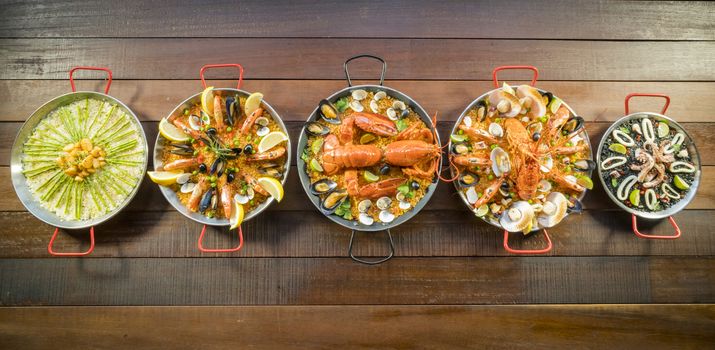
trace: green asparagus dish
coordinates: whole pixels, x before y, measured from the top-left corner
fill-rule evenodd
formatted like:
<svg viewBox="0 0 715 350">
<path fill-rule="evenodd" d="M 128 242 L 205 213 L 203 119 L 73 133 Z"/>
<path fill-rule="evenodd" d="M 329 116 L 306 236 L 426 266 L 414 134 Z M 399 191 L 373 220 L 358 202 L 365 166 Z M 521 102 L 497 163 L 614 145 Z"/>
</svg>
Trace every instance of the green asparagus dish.
<svg viewBox="0 0 715 350">
<path fill-rule="evenodd" d="M 137 123 L 117 105 L 111 102 L 88 98 L 58 108 L 49 113 L 35 128 L 23 147 L 22 170 L 32 195 L 44 207 L 64 220 L 87 220 L 99 217 L 111 211 L 122 204 L 139 184 L 142 176 L 146 147 Z"/>
</svg>

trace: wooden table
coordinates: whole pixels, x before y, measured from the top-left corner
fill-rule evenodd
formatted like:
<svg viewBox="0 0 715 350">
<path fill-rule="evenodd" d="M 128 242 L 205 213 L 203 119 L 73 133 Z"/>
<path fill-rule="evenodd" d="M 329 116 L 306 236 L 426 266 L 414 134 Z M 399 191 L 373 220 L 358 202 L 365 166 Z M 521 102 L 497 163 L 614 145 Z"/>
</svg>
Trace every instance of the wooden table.
<svg viewBox="0 0 715 350">
<path fill-rule="evenodd" d="M 0 185 L 0 348 L 195 348 L 537 348 L 712 348 L 715 340 L 715 230 L 712 225 L 715 204 L 715 5 L 708 3 L 569 1 L 478 2 L 422 1 L 328 1 L 322 4 L 296 0 L 223 2 L 63 1 L 2 4 L 0 27 L 0 172 L 6 179 Z M 297 169 L 291 169 L 284 201 L 245 225 L 246 246 L 236 254 L 201 254 L 195 246 L 201 228 L 172 209 L 151 182 L 145 180 L 136 199 L 118 217 L 97 228 L 97 249 L 87 258 L 52 258 L 45 251 L 52 229 L 30 215 L 16 198 L 9 179 L 9 151 L 21 123 L 43 102 L 69 91 L 68 70 L 75 65 L 109 66 L 115 74 L 110 94 L 127 103 L 140 116 L 150 143 L 156 139 L 157 122 L 185 98 L 201 90 L 198 70 L 203 64 L 237 62 L 246 67 L 244 89 L 262 92 L 285 120 L 294 141 L 317 101 L 346 86 L 341 67 L 346 58 L 359 53 L 376 53 L 388 61 L 387 84 L 410 95 L 431 113 L 439 112 L 443 141 L 464 106 L 491 87 L 491 69 L 504 64 L 530 64 L 540 68 L 539 87 L 556 92 L 588 121 L 588 132 L 595 146 L 610 123 L 622 116 L 624 95 L 631 92 L 663 92 L 673 99 L 667 114 L 682 123 L 694 137 L 703 163 L 702 183 L 694 201 L 676 217 L 684 234 L 676 241 L 638 240 L 630 230 L 630 216 L 614 207 L 599 184 L 585 199 L 586 210 L 551 230 L 555 248 L 546 256 L 518 257 L 504 253 L 501 232 L 473 217 L 455 196 L 452 185 L 442 183 L 424 211 L 394 231 L 397 258 L 379 266 L 361 266 L 346 257 L 350 232 L 328 221 L 311 206 L 298 182 Z M 57 250 L 78 250 L 88 247 L 87 232 L 64 233 L 57 243 Z M 379 256 L 386 249 L 380 237 L 362 236 L 356 253 Z M 207 246 L 231 246 L 237 239 L 217 229 L 208 233 Z M 99 90 L 104 84 L 99 74 L 81 73 L 80 89 Z M 376 77 L 375 65 L 356 62 L 353 74 L 362 80 Z M 233 70 L 211 72 L 215 86 L 235 85 Z M 632 106 L 636 110 L 660 111 L 662 100 L 638 99 Z M 544 245 L 542 236 L 514 238 L 514 246 L 534 248 Z M 643 227 L 652 232 L 670 232 L 667 220 Z M 531 78 L 527 73 L 503 74 L 510 81 Z"/>
</svg>

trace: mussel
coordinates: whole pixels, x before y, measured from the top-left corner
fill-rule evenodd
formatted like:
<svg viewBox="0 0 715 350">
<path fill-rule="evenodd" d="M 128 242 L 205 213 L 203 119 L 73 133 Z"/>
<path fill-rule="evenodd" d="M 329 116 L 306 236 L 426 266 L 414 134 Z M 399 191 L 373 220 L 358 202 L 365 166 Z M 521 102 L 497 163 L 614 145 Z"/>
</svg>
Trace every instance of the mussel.
<svg viewBox="0 0 715 350">
<path fill-rule="evenodd" d="M 212 202 L 212 198 L 214 197 L 214 193 L 215 189 L 214 188 L 210 188 L 203 196 L 200 202 L 199 206 L 199 210 L 200 212 L 204 212 L 206 210 L 211 206 Z"/>
<path fill-rule="evenodd" d="M 456 154 L 465 154 L 469 152 L 469 146 L 465 143 L 453 143 L 452 146 L 452 152 Z"/>
<path fill-rule="evenodd" d="M 326 122 L 333 124 L 340 124 L 341 122 L 338 116 L 338 111 L 336 107 L 329 101 L 326 99 L 322 99 L 319 104 L 318 113 Z"/>
<path fill-rule="evenodd" d="M 410 114 L 408 113 L 410 113 L 408 109 L 405 109 L 401 111 L 399 115 L 400 119 L 405 118 Z"/>
<path fill-rule="evenodd" d="M 232 97 L 227 97 L 225 101 L 226 111 L 226 117 L 229 125 L 233 125 L 235 119 L 239 119 L 236 117 L 236 107 L 235 105 L 236 99 Z"/>
<path fill-rule="evenodd" d="M 477 122 L 483 122 L 487 116 L 488 108 L 486 101 L 486 100 L 482 99 L 477 102 L 475 106 L 477 118 Z"/>
<path fill-rule="evenodd" d="M 564 125 L 563 124 L 562 130 L 567 132 L 569 134 L 577 131 L 583 128 L 585 124 L 584 125 L 584 120 L 582 117 L 578 116 L 571 116 L 567 121 Z"/>
<path fill-rule="evenodd" d="M 328 134 L 330 130 L 328 127 L 317 122 L 309 122 L 308 124 L 307 122 L 305 129 L 308 134 L 314 136 L 322 136 Z"/>
<path fill-rule="evenodd" d="M 468 172 L 464 172 L 460 175 L 458 179 L 458 183 L 461 187 L 465 188 L 475 186 L 478 182 L 479 184 L 479 176 L 473 173 L 466 171 Z"/>
<path fill-rule="evenodd" d="M 217 158 L 212 164 L 209 171 L 209 174 L 215 174 L 219 177 L 222 175 L 225 167 L 225 161 L 221 158 Z"/>
<path fill-rule="evenodd" d="M 542 98 L 544 99 L 545 106 L 546 104 L 548 106 L 551 101 L 552 101 L 554 97 L 552 93 L 550 92 L 546 92 L 542 94 Z"/>
<path fill-rule="evenodd" d="M 344 189 L 340 189 L 332 191 L 326 197 L 320 204 L 321 210 L 327 214 L 332 214 L 348 197 L 348 192 Z"/>
<path fill-rule="evenodd" d="M 193 155 L 194 150 L 192 146 L 188 144 L 178 143 L 172 143 L 171 146 L 173 147 L 169 152 L 173 154 L 185 156 L 189 156 Z"/>
<path fill-rule="evenodd" d="M 328 179 L 322 179 L 315 182 L 310 186 L 310 190 L 313 195 L 321 195 L 329 193 L 333 191 L 337 187 L 337 183 L 335 181 Z"/>
<path fill-rule="evenodd" d="M 581 171 L 585 172 L 593 170 L 596 168 L 596 164 L 594 161 L 587 159 L 581 159 L 574 162 L 573 163 L 573 168 L 579 171 Z"/>
</svg>

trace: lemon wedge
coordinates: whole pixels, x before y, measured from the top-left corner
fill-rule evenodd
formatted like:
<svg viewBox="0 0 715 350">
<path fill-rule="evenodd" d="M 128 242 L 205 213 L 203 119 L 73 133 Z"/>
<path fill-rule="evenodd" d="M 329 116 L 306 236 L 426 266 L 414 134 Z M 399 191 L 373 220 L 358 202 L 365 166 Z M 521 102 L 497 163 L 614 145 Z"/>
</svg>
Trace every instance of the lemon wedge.
<svg viewBox="0 0 715 350">
<path fill-rule="evenodd" d="M 269 150 L 277 145 L 282 142 L 288 140 L 288 136 L 284 133 L 279 131 L 274 131 L 265 135 L 261 140 L 258 146 L 258 152 L 261 153 Z"/>
<path fill-rule="evenodd" d="M 674 177 L 674 184 L 678 189 L 682 190 L 686 190 L 690 188 L 690 185 L 683 179 L 680 176 L 676 175 Z"/>
<path fill-rule="evenodd" d="M 281 183 L 277 179 L 270 177 L 262 177 L 257 180 L 258 184 L 270 194 L 274 198 L 279 202 L 282 200 L 284 193 L 283 187 Z"/>
<path fill-rule="evenodd" d="M 620 154 L 626 154 L 627 152 L 627 148 L 622 144 L 618 143 L 614 143 L 614 144 L 609 145 L 609 150 L 613 151 Z"/>
<path fill-rule="evenodd" d="M 189 141 L 190 137 L 182 131 L 173 125 L 164 117 L 160 122 L 159 127 L 159 131 L 162 136 L 169 140 L 173 142 L 185 142 Z"/>
<path fill-rule="evenodd" d="M 229 220 L 230 226 L 230 230 L 236 229 L 241 224 L 244 219 L 244 210 L 243 205 L 239 203 L 235 196 L 232 202 L 232 207 L 231 212 L 232 214 Z"/>
<path fill-rule="evenodd" d="M 250 95 L 247 99 L 245 103 L 244 110 L 246 116 L 250 116 L 253 112 L 259 108 L 263 98 L 263 94 L 258 92 L 255 92 Z"/>
<path fill-rule="evenodd" d="M 178 178 L 184 174 L 181 172 L 156 171 L 148 171 L 147 173 L 150 178 L 153 182 L 163 186 L 168 186 L 176 183 Z"/>
<path fill-rule="evenodd" d="M 213 117 L 214 101 L 213 86 L 209 86 L 203 91 L 201 95 L 201 107 L 202 111 L 211 117 Z"/>
</svg>

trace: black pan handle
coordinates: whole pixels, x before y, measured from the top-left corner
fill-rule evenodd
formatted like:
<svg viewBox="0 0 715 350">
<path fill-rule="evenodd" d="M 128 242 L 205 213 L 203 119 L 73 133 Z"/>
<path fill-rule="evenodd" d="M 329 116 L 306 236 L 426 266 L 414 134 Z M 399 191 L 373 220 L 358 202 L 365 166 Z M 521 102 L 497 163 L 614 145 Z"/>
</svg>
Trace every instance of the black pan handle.
<svg viewBox="0 0 715 350">
<path fill-rule="evenodd" d="M 382 86 L 384 82 L 384 78 L 386 70 L 386 64 L 385 60 L 377 56 L 372 55 L 368 54 L 363 54 L 352 57 L 345 61 L 344 66 L 344 70 L 345 74 L 348 84 L 348 86 L 352 86 L 352 84 L 348 69 L 348 63 L 354 59 L 363 58 L 371 58 L 380 61 L 382 64 L 382 69 L 380 79 L 380 86 Z"/>
<path fill-rule="evenodd" d="M 351 259 L 359 263 L 370 265 L 375 265 L 383 263 L 391 259 L 394 255 L 394 244 L 389 228 L 383 231 L 385 231 L 387 235 L 387 239 L 389 246 L 390 251 L 388 256 L 385 257 L 378 260 L 364 260 L 357 257 L 353 255 L 352 249 L 353 251 L 353 246 L 356 230 L 352 230 L 349 246 L 349 250 L 348 252 Z"/>
</svg>

